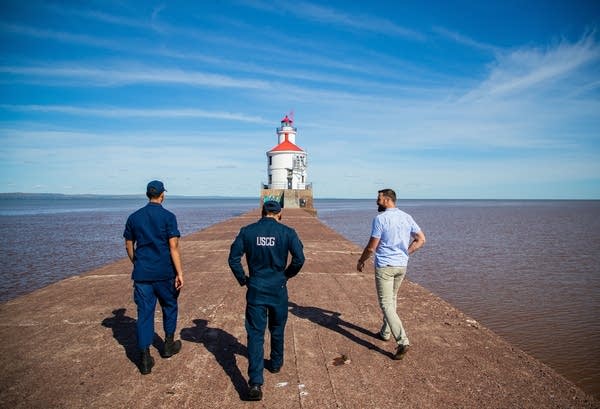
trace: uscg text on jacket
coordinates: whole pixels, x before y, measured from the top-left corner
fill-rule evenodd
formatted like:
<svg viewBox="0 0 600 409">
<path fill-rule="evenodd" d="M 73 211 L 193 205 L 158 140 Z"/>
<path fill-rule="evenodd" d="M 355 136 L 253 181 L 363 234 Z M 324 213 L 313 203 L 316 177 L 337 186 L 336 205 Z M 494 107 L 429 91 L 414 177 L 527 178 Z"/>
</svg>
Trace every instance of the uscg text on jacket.
<svg viewBox="0 0 600 409">
<path fill-rule="evenodd" d="M 256 238 L 256 242 L 257 246 L 275 246 L 275 237 L 265 237 L 257 236 Z"/>
</svg>

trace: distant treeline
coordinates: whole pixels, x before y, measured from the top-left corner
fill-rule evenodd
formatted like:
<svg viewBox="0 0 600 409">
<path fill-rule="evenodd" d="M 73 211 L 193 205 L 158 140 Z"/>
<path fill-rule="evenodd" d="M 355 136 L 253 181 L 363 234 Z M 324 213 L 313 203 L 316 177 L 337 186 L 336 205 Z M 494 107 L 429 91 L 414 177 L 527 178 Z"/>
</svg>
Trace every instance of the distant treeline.
<svg viewBox="0 0 600 409">
<path fill-rule="evenodd" d="M 68 194 L 46 193 L 31 193 L 14 192 L 10 193 L 0 193 L 0 199 L 61 199 L 84 198 L 139 198 L 141 195 L 108 195 L 86 194 Z"/>
<path fill-rule="evenodd" d="M 72 199 L 90 198 L 91 199 L 137 199 L 141 197 L 145 199 L 147 197 L 143 194 L 116 195 L 102 194 L 69 194 L 47 193 L 32 193 L 13 192 L 9 193 L 0 193 L 0 199 L 45 199 L 49 200 Z M 238 197 L 216 196 L 193 196 L 173 195 L 169 195 L 169 199 L 175 198 L 188 199 L 255 199 L 252 197 Z"/>
</svg>

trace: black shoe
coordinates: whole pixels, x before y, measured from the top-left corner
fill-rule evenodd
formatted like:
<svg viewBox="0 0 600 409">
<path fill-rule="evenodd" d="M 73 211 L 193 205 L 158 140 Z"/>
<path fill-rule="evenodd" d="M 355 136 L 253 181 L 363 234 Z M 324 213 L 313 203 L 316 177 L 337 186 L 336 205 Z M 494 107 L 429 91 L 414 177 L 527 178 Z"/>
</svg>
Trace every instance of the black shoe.
<svg viewBox="0 0 600 409">
<path fill-rule="evenodd" d="M 261 385 L 250 385 L 250 388 L 248 394 L 248 400 L 251 401 L 258 401 L 262 399 L 262 396 Z"/>
<path fill-rule="evenodd" d="M 399 345 L 393 357 L 394 360 L 401 360 L 407 352 L 409 348 L 409 345 Z"/>
<path fill-rule="evenodd" d="M 182 344 L 180 340 L 175 341 L 173 340 L 174 336 L 175 335 L 166 335 L 165 339 L 163 352 L 162 356 L 165 358 L 168 358 L 176 354 L 181 350 Z"/>
<path fill-rule="evenodd" d="M 274 374 L 279 373 L 281 370 L 282 365 L 277 366 L 273 366 L 272 361 L 266 366 L 266 367 L 268 371 Z"/>
<path fill-rule="evenodd" d="M 142 350 L 141 355 L 139 367 L 140 372 L 144 375 L 149 374 L 155 362 L 153 357 L 150 354 L 149 348 L 144 349 L 146 350 Z"/>
</svg>

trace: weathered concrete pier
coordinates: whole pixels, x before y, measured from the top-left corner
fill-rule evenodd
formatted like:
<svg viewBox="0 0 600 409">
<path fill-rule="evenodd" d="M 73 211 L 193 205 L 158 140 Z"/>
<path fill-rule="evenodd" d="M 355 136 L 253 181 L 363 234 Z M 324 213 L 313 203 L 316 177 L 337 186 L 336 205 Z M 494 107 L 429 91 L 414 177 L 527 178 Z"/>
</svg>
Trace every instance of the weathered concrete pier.
<svg viewBox="0 0 600 409">
<path fill-rule="evenodd" d="M 181 242 L 186 284 L 181 294 L 178 331 L 183 341 L 183 351 L 169 359 L 161 359 L 156 348 L 151 351 L 157 362 L 151 374 L 142 376 L 134 363 L 136 356 L 135 312 L 130 281 L 131 266 L 127 258 L 82 275 L 68 279 L 0 305 L 0 408 L 142 408 L 146 407 L 217 408 L 452 408 L 599 408 L 600 403 L 545 365 L 510 344 L 410 280 L 402 284 L 398 306 L 413 346 L 402 362 L 390 359 L 395 345 L 375 338 L 382 318 L 377 303 L 372 269 L 360 274 L 354 269 L 361 250 L 302 209 L 284 209 L 283 222 L 295 228 L 303 241 L 307 261 L 301 273 L 289 283 L 290 313 L 286 334 L 285 365 L 277 375 L 265 371 L 264 400 L 259 402 L 243 402 L 246 389 L 246 339 L 244 327 L 245 289 L 238 286 L 226 263 L 229 247 L 240 227 L 259 218 L 258 209 L 185 237 Z M 161 313 L 156 314 L 156 333 L 162 338 Z"/>
</svg>

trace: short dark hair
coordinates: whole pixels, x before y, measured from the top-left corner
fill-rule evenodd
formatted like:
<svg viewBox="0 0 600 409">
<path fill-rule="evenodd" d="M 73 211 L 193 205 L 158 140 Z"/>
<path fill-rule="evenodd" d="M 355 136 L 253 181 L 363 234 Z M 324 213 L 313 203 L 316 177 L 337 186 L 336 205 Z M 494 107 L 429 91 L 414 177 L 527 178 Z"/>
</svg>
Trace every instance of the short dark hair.
<svg viewBox="0 0 600 409">
<path fill-rule="evenodd" d="M 396 194 L 394 190 L 390 189 L 381 189 L 383 190 L 379 190 L 378 193 L 385 197 L 387 197 L 391 199 L 395 204 L 396 202 Z"/>
<path fill-rule="evenodd" d="M 155 199 L 159 197 L 164 192 L 159 192 L 153 191 L 155 192 L 146 192 L 146 195 L 148 199 Z"/>
</svg>

